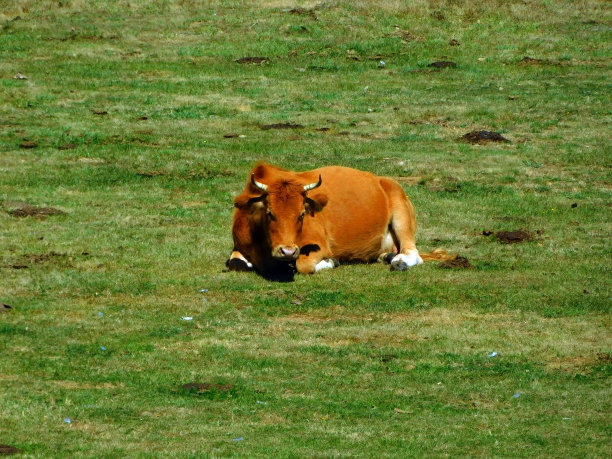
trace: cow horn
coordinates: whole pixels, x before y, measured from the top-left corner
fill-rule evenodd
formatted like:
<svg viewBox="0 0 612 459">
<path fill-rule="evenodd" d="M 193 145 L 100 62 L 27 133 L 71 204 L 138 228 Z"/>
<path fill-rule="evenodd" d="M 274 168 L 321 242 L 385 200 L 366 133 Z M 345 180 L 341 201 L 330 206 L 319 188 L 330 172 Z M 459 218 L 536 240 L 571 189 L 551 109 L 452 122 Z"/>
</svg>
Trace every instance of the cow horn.
<svg viewBox="0 0 612 459">
<path fill-rule="evenodd" d="M 319 176 L 318 182 L 315 182 L 304 186 L 304 191 L 309 191 L 318 187 L 322 184 L 322 179 L 320 173 Z"/>
<path fill-rule="evenodd" d="M 268 190 L 268 186 L 255 180 L 254 173 L 251 176 L 251 181 L 252 185 L 261 190 L 265 192 Z"/>
</svg>

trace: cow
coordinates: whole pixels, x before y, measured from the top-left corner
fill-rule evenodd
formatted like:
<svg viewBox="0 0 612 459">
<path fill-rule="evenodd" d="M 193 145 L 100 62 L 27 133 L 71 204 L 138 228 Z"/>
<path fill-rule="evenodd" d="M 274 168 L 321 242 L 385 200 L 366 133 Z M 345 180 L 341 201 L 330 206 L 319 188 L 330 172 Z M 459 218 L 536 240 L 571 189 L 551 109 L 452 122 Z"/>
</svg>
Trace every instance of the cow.
<svg viewBox="0 0 612 459">
<path fill-rule="evenodd" d="M 260 161 L 250 172 L 244 191 L 235 198 L 232 230 L 234 247 L 227 265 L 230 271 L 254 270 L 264 274 L 293 267 L 301 274 L 310 274 L 334 267 L 343 262 L 361 262 L 388 261 L 392 270 L 402 271 L 423 263 L 415 244 L 416 219 L 413 206 L 400 185 L 393 179 L 346 167 L 330 166 L 303 172 L 293 172 Z"/>
</svg>

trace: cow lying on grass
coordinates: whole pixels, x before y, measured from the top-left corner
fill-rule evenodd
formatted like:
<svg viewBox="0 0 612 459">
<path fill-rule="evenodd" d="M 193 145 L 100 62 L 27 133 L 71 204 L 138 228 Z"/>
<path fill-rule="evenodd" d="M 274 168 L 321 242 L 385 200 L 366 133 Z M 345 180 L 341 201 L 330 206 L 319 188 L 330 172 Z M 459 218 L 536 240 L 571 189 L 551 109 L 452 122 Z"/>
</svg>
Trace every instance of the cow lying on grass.
<svg viewBox="0 0 612 459">
<path fill-rule="evenodd" d="M 345 167 L 333 166 L 297 173 L 259 162 L 251 172 L 244 191 L 234 200 L 233 234 L 234 248 L 227 265 L 230 270 L 255 270 L 264 274 L 296 268 L 299 273 L 308 274 L 337 266 L 339 262 L 384 260 L 390 262 L 392 270 L 404 270 L 423 263 L 415 244 L 416 219 L 413 206 L 398 183 L 392 179 Z"/>
</svg>

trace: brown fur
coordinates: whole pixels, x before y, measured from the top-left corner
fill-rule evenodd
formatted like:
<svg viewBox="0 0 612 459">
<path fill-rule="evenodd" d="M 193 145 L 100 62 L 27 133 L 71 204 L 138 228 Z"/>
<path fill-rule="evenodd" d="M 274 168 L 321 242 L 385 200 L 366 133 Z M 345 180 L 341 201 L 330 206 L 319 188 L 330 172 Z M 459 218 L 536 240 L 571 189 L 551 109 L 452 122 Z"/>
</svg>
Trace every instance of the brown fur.
<svg viewBox="0 0 612 459">
<path fill-rule="evenodd" d="M 390 178 L 378 177 L 370 173 L 339 166 L 331 166 L 309 171 L 297 173 L 259 162 L 252 170 L 243 193 L 236 198 L 233 225 L 234 250 L 240 254 L 261 272 L 273 269 L 281 263 L 273 254 L 278 247 L 297 247 L 301 251 L 295 265 L 300 273 L 312 273 L 317 263 L 323 259 L 334 258 L 340 261 L 375 261 L 383 253 L 382 242 L 389 230 L 399 253 L 408 253 L 416 251 L 415 240 L 416 222 L 414 209 L 400 185 Z M 322 178 L 322 186 L 304 193 L 304 185 L 317 182 L 320 174 Z M 251 183 L 251 174 L 255 180 L 268 186 L 267 192 L 262 191 Z M 304 216 L 300 222 L 302 212 Z"/>
</svg>

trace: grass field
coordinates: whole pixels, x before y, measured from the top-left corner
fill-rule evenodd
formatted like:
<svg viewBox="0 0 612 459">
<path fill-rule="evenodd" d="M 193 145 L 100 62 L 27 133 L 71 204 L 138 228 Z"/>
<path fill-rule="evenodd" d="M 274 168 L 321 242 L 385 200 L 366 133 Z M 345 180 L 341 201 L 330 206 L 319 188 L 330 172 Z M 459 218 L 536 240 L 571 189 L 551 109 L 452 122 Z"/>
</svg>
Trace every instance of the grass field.
<svg viewBox="0 0 612 459">
<path fill-rule="evenodd" d="M 611 146 L 612 9 L 609 2 L 593 0 L 373 1 L 26 1 L 7 0 L 0 3 L 0 305 L 0 442 L 34 457 L 176 456 L 180 457 L 479 456 L 609 457 L 611 440 Z M 252 273 L 223 272 L 231 248 L 232 200 L 243 188 L 252 165 L 260 159 L 297 171 L 336 163 L 396 178 L 414 203 L 419 224 L 416 244 L 423 252 L 439 248 L 467 258 L 470 266 L 446 269 L 432 261 L 407 272 L 391 272 L 386 264 L 348 265 L 286 283 L 270 282 Z M 465 133 L 483 129 L 501 133 L 510 142 L 475 144 L 460 140 Z M 525 230 L 531 237 L 517 244 L 503 244 L 495 232 Z M 292 124 L 289 129 L 262 129 L 266 124 Z M 429 67 L 443 60 L 456 66 Z"/>
</svg>

